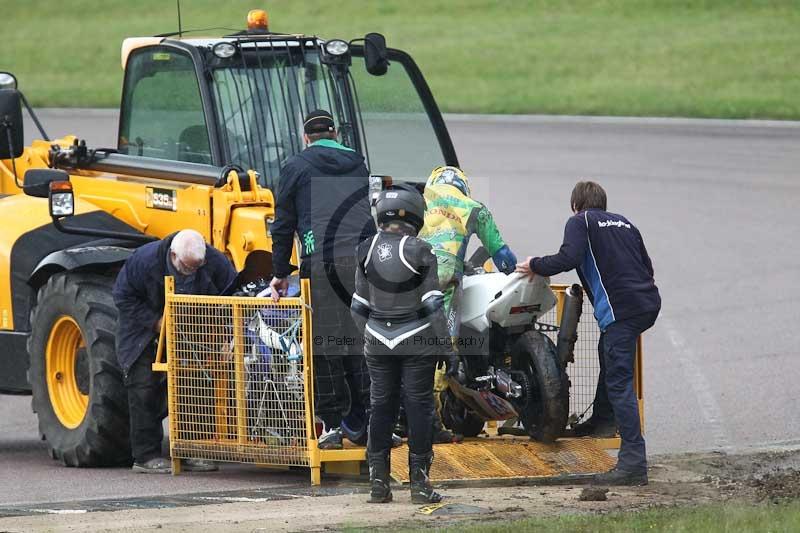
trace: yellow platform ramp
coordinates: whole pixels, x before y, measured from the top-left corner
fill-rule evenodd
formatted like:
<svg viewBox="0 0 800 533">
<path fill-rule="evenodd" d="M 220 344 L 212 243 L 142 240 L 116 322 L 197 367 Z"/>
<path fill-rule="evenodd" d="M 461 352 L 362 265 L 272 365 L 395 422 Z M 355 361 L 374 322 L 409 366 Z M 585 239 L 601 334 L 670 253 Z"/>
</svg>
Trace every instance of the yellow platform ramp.
<svg viewBox="0 0 800 533">
<path fill-rule="evenodd" d="M 460 443 L 434 445 L 435 457 L 430 476 L 434 482 L 464 482 L 480 480 L 534 480 L 547 477 L 550 482 L 560 479 L 579 478 L 586 475 L 606 471 L 613 467 L 616 461 L 606 452 L 603 440 L 589 439 L 565 439 L 549 445 L 518 437 L 491 437 L 470 439 Z M 392 476 L 396 481 L 404 483 L 409 481 L 407 444 L 392 450 Z"/>
</svg>

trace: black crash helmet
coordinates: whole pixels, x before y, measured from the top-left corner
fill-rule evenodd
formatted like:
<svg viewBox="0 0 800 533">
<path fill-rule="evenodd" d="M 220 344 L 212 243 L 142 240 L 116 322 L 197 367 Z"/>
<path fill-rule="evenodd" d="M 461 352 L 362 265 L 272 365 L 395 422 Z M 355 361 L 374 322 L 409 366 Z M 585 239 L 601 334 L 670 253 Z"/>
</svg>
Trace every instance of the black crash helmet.
<svg viewBox="0 0 800 533">
<path fill-rule="evenodd" d="M 392 186 L 380 192 L 376 205 L 378 226 L 394 222 L 404 222 L 410 224 L 418 233 L 424 224 L 424 215 L 426 207 L 425 201 L 422 195 L 413 185 L 401 183 Z"/>
</svg>

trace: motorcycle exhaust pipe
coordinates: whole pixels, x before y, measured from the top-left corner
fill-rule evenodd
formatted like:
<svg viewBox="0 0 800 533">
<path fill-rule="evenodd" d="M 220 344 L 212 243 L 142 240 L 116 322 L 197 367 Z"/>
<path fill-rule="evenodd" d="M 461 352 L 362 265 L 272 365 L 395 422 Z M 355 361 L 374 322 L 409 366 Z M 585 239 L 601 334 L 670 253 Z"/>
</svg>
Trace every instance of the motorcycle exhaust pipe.
<svg viewBox="0 0 800 533">
<path fill-rule="evenodd" d="M 557 352 L 562 365 L 574 362 L 574 349 L 577 338 L 577 329 L 582 312 L 583 296 L 583 289 L 579 284 L 574 284 L 566 289 L 565 293 L 563 309 L 557 339 Z"/>
<path fill-rule="evenodd" d="M 508 399 L 517 399 L 523 396 L 522 387 L 511 378 L 511 376 L 502 370 L 498 369 L 495 375 L 496 387 L 497 391 L 503 394 Z"/>
</svg>

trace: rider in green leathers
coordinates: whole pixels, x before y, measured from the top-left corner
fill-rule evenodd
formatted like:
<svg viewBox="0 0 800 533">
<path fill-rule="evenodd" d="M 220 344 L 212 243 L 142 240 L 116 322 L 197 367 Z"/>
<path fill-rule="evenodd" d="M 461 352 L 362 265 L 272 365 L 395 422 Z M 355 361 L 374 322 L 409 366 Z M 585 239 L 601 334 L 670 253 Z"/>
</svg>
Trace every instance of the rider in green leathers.
<svg viewBox="0 0 800 533">
<path fill-rule="evenodd" d="M 424 196 L 426 203 L 425 224 L 418 237 L 430 244 L 437 258 L 439 283 L 444 296 L 444 307 L 450 334 L 456 342 L 459 334 L 461 283 L 464 271 L 464 263 L 467 247 L 472 234 L 477 235 L 499 270 L 507 274 L 514 272 L 517 262 L 516 257 L 503 240 L 491 214 L 486 206 L 472 198 L 467 176 L 458 168 L 450 165 L 434 168 L 425 186 Z M 438 411 L 440 394 L 447 386 L 444 370 L 440 368 L 436 373 L 434 389 L 437 406 L 437 414 L 434 418 L 434 442 L 447 442 L 453 438 L 451 433 L 443 429 Z M 454 364 L 448 364 L 448 373 L 457 371 Z"/>
<path fill-rule="evenodd" d="M 485 205 L 471 198 L 467 176 L 458 168 L 451 166 L 444 166 L 434 169 L 427 181 L 424 194 L 427 206 L 425 216 L 425 225 L 419 235 L 420 238 L 431 244 L 437 257 L 440 284 L 445 295 L 445 309 L 451 334 L 457 337 L 459 321 L 458 311 L 460 294 L 460 284 L 464 269 L 464 260 L 468 243 L 473 234 L 477 235 L 499 270 L 507 274 L 515 270 L 516 258 L 502 238 L 491 213 Z"/>
</svg>

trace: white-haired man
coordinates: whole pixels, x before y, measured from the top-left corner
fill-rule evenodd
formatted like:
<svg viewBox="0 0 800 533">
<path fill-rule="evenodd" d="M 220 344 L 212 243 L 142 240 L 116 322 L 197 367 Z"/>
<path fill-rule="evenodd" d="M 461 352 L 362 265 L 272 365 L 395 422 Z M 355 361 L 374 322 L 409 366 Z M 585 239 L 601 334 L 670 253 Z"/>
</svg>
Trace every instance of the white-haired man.
<svg viewBox="0 0 800 533">
<path fill-rule="evenodd" d="M 175 279 L 175 292 L 183 294 L 218 295 L 223 293 L 236 278 L 236 272 L 231 263 L 221 252 L 206 244 L 201 234 L 194 230 L 182 230 L 159 241 L 146 244 L 137 249 L 126 262 L 118 275 L 113 291 L 114 300 L 118 309 L 118 323 L 116 341 L 117 357 L 123 372 L 129 407 L 130 435 L 134 472 L 167 473 L 171 471 L 170 460 L 161 456 L 161 445 L 163 438 L 162 420 L 166 417 L 166 381 L 163 373 L 154 373 L 151 368 L 155 358 L 155 343 L 161 324 L 164 307 L 164 277 L 171 276 Z M 206 471 L 216 469 L 213 463 L 190 459 L 183 464 L 185 470 Z"/>
</svg>

